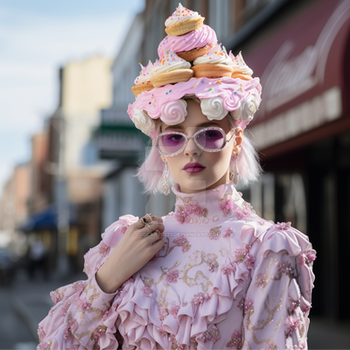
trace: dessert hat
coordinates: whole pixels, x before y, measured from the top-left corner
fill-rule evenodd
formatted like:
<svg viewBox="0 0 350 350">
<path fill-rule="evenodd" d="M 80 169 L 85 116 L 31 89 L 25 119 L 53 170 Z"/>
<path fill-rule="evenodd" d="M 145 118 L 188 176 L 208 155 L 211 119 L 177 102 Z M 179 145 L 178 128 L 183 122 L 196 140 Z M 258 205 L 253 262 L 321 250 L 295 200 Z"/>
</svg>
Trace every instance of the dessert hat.
<svg viewBox="0 0 350 350">
<path fill-rule="evenodd" d="M 252 119 L 261 102 L 261 87 L 259 78 L 252 78 L 253 71 L 246 65 L 241 54 L 234 56 L 231 51 L 228 55 L 223 45 L 217 43 L 215 31 L 208 26 L 203 24 L 204 19 L 196 12 L 186 9 L 180 3 L 176 10 L 165 22 L 167 36 L 160 43 L 158 49 L 159 60 L 144 67 L 141 65 L 140 75 L 136 78 L 132 89 L 136 98 L 135 102 L 128 105 L 128 113 L 137 128 L 149 136 L 153 138 L 157 135 L 157 125 L 155 121 L 159 119 L 170 126 L 183 122 L 187 114 L 184 96 L 194 95 L 200 99 L 202 112 L 206 115 L 209 120 L 222 120 L 229 112 L 238 111 L 232 115 L 237 125 L 244 129 Z"/>
</svg>

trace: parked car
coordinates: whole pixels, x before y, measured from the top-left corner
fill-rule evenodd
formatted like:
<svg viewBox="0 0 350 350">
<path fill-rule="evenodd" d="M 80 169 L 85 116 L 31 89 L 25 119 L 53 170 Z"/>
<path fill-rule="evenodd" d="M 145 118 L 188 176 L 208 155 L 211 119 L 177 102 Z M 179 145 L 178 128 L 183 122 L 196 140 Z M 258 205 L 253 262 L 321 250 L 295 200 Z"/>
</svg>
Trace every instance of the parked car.
<svg viewBox="0 0 350 350">
<path fill-rule="evenodd" d="M 0 248 L 0 285 L 6 285 L 11 283 L 14 277 L 15 272 L 16 268 L 15 262 L 12 260 L 10 255 L 7 249 L 3 248 Z"/>
</svg>

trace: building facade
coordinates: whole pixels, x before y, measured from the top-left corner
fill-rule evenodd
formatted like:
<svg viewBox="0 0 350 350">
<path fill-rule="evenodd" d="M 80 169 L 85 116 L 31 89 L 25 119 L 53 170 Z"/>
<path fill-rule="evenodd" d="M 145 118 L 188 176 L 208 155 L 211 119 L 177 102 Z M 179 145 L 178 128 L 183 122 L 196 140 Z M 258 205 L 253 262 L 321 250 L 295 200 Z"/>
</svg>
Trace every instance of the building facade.
<svg viewBox="0 0 350 350">
<path fill-rule="evenodd" d="M 314 269 L 316 275 L 313 314 L 333 319 L 349 319 L 350 303 L 347 296 L 350 290 L 346 281 L 349 274 L 349 265 L 346 260 L 347 250 L 350 245 L 350 227 L 348 216 L 350 209 L 350 169 L 349 144 L 350 136 L 349 71 L 348 64 L 350 56 L 350 1 L 286 1 L 278 8 L 265 14 L 265 20 L 252 26 L 241 38 L 234 37 L 226 42 L 227 48 L 237 51 L 242 49 L 247 63 L 261 79 L 263 88 L 262 103 L 250 128 L 260 152 L 265 173 L 260 184 L 252 187 L 246 191 L 251 200 L 264 216 L 277 221 L 290 221 L 298 228 L 309 235 L 319 257 Z"/>
</svg>

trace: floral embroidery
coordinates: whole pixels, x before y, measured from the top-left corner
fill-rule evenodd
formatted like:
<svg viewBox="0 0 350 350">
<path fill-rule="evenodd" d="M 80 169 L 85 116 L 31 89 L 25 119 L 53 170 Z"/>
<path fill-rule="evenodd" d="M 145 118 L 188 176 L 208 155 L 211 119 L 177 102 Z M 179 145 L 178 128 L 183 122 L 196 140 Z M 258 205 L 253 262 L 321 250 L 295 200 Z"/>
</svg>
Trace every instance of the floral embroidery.
<svg viewBox="0 0 350 350">
<path fill-rule="evenodd" d="M 72 332 L 75 332 L 78 327 L 78 322 L 74 319 L 73 318 L 71 314 L 68 314 L 65 321 L 65 326 L 63 332 L 63 337 L 65 340 L 66 341 L 71 341 L 73 338 Z"/>
<path fill-rule="evenodd" d="M 163 307 L 161 309 L 160 307 L 159 313 L 159 317 L 160 321 L 162 321 L 163 322 L 165 318 L 169 315 L 169 312 L 167 308 Z"/>
<path fill-rule="evenodd" d="M 266 274 L 260 273 L 256 276 L 256 281 L 255 285 L 256 287 L 260 287 L 262 290 L 266 288 L 266 287 L 270 281 L 270 278 L 267 277 Z"/>
<path fill-rule="evenodd" d="M 153 292 L 152 288 L 151 288 L 147 286 L 142 286 L 141 289 L 142 292 L 145 297 L 151 297 L 153 293 Z"/>
<path fill-rule="evenodd" d="M 239 302 L 237 306 L 242 311 L 243 315 L 243 316 L 249 311 L 253 310 L 254 300 L 247 298 L 248 299 L 242 298 Z"/>
<path fill-rule="evenodd" d="M 51 343 L 48 341 L 43 341 L 45 342 L 41 342 L 37 347 L 37 350 L 50 350 L 51 348 Z"/>
<path fill-rule="evenodd" d="M 98 325 L 92 333 L 90 337 L 91 340 L 95 342 L 96 342 L 106 333 L 107 327 L 103 325 Z"/>
<path fill-rule="evenodd" d="M 251 210 L 246 207 L 242 209 L 238 207 L 235 210 L 236 215 L 238 220 L 245 220 L 252 217 L 252 213 Z"/>
<path fill-rule="evenodd" d="M 110 248 L 106 243 L 102 241 L 99 245 L 99 253 L 104 257 L 105 257 L 109 254 Z"/>
<path fill-rule="evenodd" d="M 108 318 L 112 316 L 115 311 L 114 312 L 113 308 L 109 309 L 108 309 L 103 313 L 102 317 L 102 321 L 106 321 Z"/>
<path fill-rule="evenodd" d="M 284 223 L 286 222 L 279 223 L 281 222 L 277 222 L 275 225 L 275 227 L 281 229 L 281 230 L 285 230 L 290 229 L 291 225 L 291 222 L 288 222 Z"/>
<path fill-rule="evenodd" d="M 299 318 L 294 318 L 291 316 L 290 316 L 286 319 L 285 323 L 285 327 L 286 327 L 285 333 L 286 337 L 290 337 L 292 334 L 292 333 L 296 331 L 300 324 L 300 322 Z"/>
<path fill-rule="evenodd" d="M 210 229 L 209 235 L 209 239 L 212 240 L 217 240 L 220 236 L 221 232 L 220 230 L 221 226 L 215 226 Z"/>
<path fill-rule="evenodd" d="M 286 350 L 301 350 L 306 349 L 306 345 L 305 344 L 297 345 L 299 344 L 295 344 L 293 345 L 287 345 Z M 274 349 L 277 349 L 278 350 L 276 346 Z"/>
<path fill-rule="evenodd" d="M 170 314 L 175 318 L 177 317 L 178 312 L 180 308 L 180 306 L 179 305 L 176 305 L 172 306 L 170 310 Z"/>
<path fill-rule="evenodd" d="M 90 281 L 89 283 L 85 288 L 85 289 L 84 293 L 77 293 L 74 298 L 74 302 L 77 307 L 79 311 L 83 312 L 91 307 L 92 303 L 100 294 L 100 293 L 96 288 L 91 286 Z M 87 295 L 88 295 L 91 290 L 91 294 L 87 301 Z"/>
<path fill-rule="evenodd" d="M 167 333 L 164 329 L 163 327 L 156 327 L 156 328 L 159 333 L 161 337 L 165 337 L 167 334 Z"/>
<path fill-rule="evenodd" d="M 120 233 L 124 235 L 127 230 L 129 226 L 127 225 L 121 225 L 120 228 Z"/>
<path fill-rule="evenodd" d="M 206 300 L 208 300 L 210 297 L 208 293 L 204 293 L 200 292 L 200 293 L 194 295 L 193 300 L 192 298 L 192 303 L 196 305 L 201 304 Z"/>
<path fill-rule="evenodd" d="M 267 345 L 267 346 L 266 350 L 278 350 L 277 346 L 270 340 Z"/>
<path fill-rule="evenodd" d="M 172 333 L 169 338 L 169 340 L 171 343 L 172 344 L 171 349 L 174 350 L 183 350 L 185 349 L 183 345 L 182 345 L 176 340 L 174 335 Z"/>
<path fill-rule="evenodd" d="M 220 203 L 220 209 L 223 213 L 224 218 L 225 217 L 231 215 L 233 210 L 233 200 L 231 199 L 227 199 L 229 200 L 221 200 Z"/>
<path fill-rule="evenodd" d="M 50 291 L 50 296 L 52 300 L 54 303 L 55 304 L 56 304 L 61 301 L 64 297 L 64 291 L 62 291 L 59 289 L 56 290 L 51 292 Z"/>
<path fill-rule="evenodd" d="M 174 240 L 173 243 L 175 243 L 176 246 L 181 247 L 182 247 L 182 252 L 184 253 L 189 251 L 191 247 L 187 238 L 183 235 Z"/>
<path fill-rule="evenodd" d="M 75 291 L 80 293 L 84 290 L 85 286 L 85 283 L 82 281 L 78 281 L 72 285 L 72 287 L 74 290 Z"/>
<path fill-rule="evenodd" d="M 245 307 L 245 312 L 247 312 L 253 309 L 254 301 L 254 300 L 248 298 L 245 300 L 244 309 Z"/>
<path fill-rule="evenodd" d="M 72 335 L 70 329 L 68 327 L 64 327 L 63 334 L 63 339 L 66 341 L 71 341 L 72 337 Z"/>
<path fill-rule="evenodd" d="M 207 263 L 207 268 L 210 272 L 214 272 L 215 270 L 219 265 L 215 258 L 209 257 L 208 256 Z"/>
<path fill-rule="evenodd" d="M 233 231 L 231 227 L 228 227 L 225 231 L 222 237 L 226 238 L 227 237 L 232 237 L 233 235 Z"/>
<path fill-rule="evenodd" d="M 218 329 L 215 325 L 211 325 L 209 328 L 198 337 L 198 340 L 203 341 L 201 342 L 205 343 L 208 341 L 213 341 L 214 343 L 218 341 L 221 338 L 220 333 Z"/>
<path fill-rule="evenodd" d="M 66 300 L 63 305 L 61 309 L 60 310 L 59 314 L 62 316 L 65 316 L 66 315 L 71 304 L 69 300 Z"/>
<path fill-rule="evenodd" d="M 316 255 L 314 250 L 309 250 L 304 254 L 300 256 L 299 261 L 298 261 L 300 265 L 305 265 L 311 266 L 313 262 L 316 258 Z"/>
<path fill-rule="evenodd" d="M 292 278 L 296 277 L 294 272 L 294 268 L 292 267 L 290 262 L 288 261 L 282 261 L 284 262 L 279 262 L 277 265 L 277 269 L 279 273 L 280 274 L 284 273 L 285 274 Z"/>
<path fill-rule="evenodd" d="M 179 276 L 179 270 L 177 269 L 175 270 L 168 271 L 165 279 L 167 284 L 173 283 L 177 283 L 177 280 Z"/>
<path fill-rule="evenodd" d="M 190 223 L 192 216 L 196 218 L 206 217 L 208 212 L 207 208 L 198 204 L 197 201 L 192 201 L 187 203 L 186 202 L 184 206 L 177 206 L 175 212 L 175 218 L 178 222 L 183 223 Z"/>
<path fill-rule="evenodd" d="M 45 338 L 46 334 L 43 327 L 39 325 L 38 328 L 37 332 L 38 334 L 39 340 L 40 342 Z"/>
<path fill-rule="evenodd" d="M 237 306 L 242 312 L 244 312 L 245 306 L 245 298 L 242 298 L 239 302 Z"/>
<path fill-rule="evenodd" d="M 231 340 L 226 344 L 226 347 L 233 348 L 237 350 L 243 349 L 242 348 L 243 344 L 242 339 L 242 334 L 236 329 L 231 336 Z"/>
<path fill-rule="evenodd" d="M 255 264 L 255 257 L 251 254 L 250 254 L 248 250 L 243 248 L 240 248 L 235 250 L 235 262 L 237 263 L 241 263 L 243 262 L 247 268 L 248 269 L 253 269 Z"/>
</svg>

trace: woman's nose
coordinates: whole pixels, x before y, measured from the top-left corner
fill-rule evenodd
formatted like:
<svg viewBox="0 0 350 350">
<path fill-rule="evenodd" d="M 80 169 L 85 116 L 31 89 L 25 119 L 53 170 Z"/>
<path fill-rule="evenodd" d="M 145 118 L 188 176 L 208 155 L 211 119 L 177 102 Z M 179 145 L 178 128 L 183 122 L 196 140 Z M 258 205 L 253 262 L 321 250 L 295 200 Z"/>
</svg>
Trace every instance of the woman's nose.
<svg viewBox="0 0 350 350">
<path fill-rule="evenodd" d="M 189 139 L 186 146 L 184 150 L 184 154 L 187 156 L 195 156 L 199 157 L 201 153 L 201 149 L 195 143 L 193 138 Z"/>
</svg>

